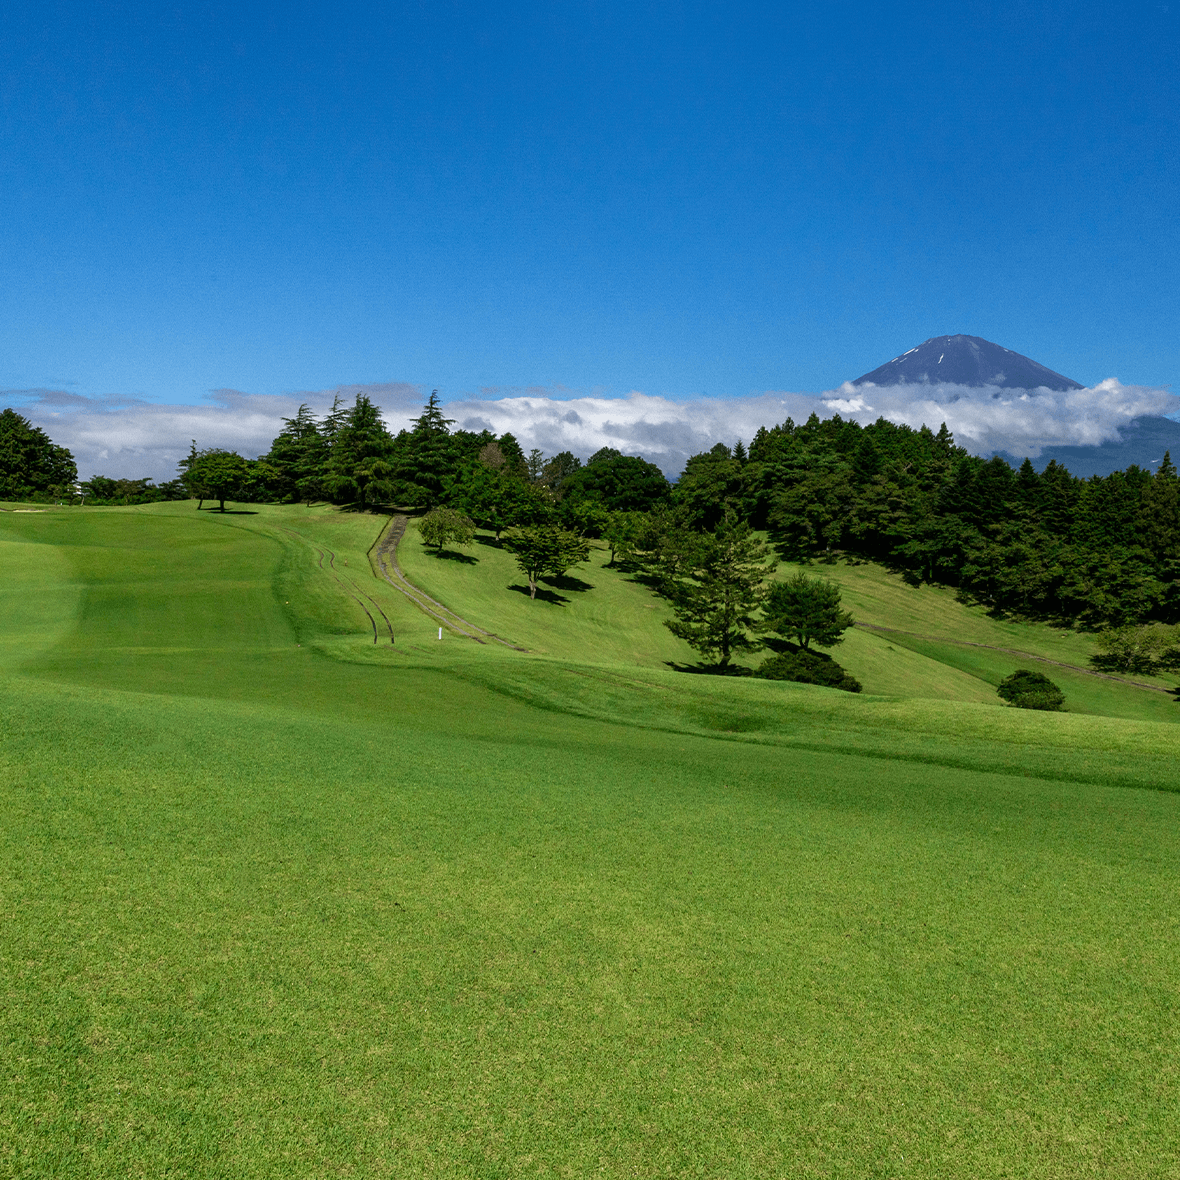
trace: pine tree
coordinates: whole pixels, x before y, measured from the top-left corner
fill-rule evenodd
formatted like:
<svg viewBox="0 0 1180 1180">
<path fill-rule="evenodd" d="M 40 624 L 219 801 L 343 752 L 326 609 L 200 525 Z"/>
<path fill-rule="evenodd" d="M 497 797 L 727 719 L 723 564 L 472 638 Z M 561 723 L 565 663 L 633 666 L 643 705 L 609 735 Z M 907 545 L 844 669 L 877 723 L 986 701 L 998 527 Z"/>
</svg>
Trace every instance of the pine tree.
<svg viewBox="0 0 1180 1180">
<path fill-rule="evenodd" d="M 1170 452 L 1166 452 L 1163 461 L 1142 498 L 1139 519 L 1139 530 L 1141 541 L 1150 550 L 1159 565 L 1176 558 L 1180 549 L 1180 480 L 1170 458 Z"/>
<path fill-rule="evenodd" d="M 843 632 L 853 624 L 852 615 L 841 608 L 841 594 L 838 586 L 828 580 L 810 577 L 800 571 L 787 580 L 773 584 L 766 598 L 766 616 L 764 627 L 796 642 L 802 649 L 808 650 L 812 641 L 825 648 L 842 642 Z"/>
<path fill-rule="evenodd" d="M 727 669 L 734 654 L 756 650 L 763 645 L 750 637 L 757 626 L 755 614 L 764 601 L 764 582 L 777 564 L 773 561 L 767 562 L 769 548 L 760 542 L 747 524 L 728 511 L 715 533 L 700 537 L 686 563 L 685 577 L 678 578 L 671 591 L 675 619 L 665 622 L 669 629 L 704 656 L 714 658 L 719 671 Z"/>
<path fill-rule="evenodd" d="M 358 394 L 354 406 L 336 430 L 326 468 L 324 483 L 337 500 L 356 499 L 362 510 L 371 502 L 391 497 L 393 493 L 392 467 L 389 461 L 393 441 L 382 419 L 380 411 L 366 395 Z"/>
<path fill-rule="evenodd" d="M 309 502 L 322 492 L 323 468 L 329 456 L 329 446 L 326 436 L 309 407 L 302 403 L 294 418 L 283 418 L 284 428 L 273 441 L 265 460 L 278 474 L 277 485 L 273 490 L 282 499 L 304 498 Z M 338 433 L 339 427 L 335 427 L 333 433 Z"/>
</svg>

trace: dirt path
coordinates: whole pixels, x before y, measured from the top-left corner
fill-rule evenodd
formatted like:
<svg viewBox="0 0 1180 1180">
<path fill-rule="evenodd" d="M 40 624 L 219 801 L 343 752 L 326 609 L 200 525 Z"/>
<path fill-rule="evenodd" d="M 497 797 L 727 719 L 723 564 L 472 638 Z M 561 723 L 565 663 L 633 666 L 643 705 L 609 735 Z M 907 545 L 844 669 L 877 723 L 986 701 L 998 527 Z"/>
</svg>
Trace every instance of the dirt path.
<svg viewBox="0 0 1180 1180">
<path fill-rule="evenodd" d="M 378 574 L 425 613 L 450 629 L 485 645 L 490 640 L 517 651 L 527 650 L 469 622 L 430 596 L 406 578 L 397 559 L 397 547 L 405 533 L 408 523 L 408 516 L 400 514 L 392 517 L 389 524 L 370 551 L 370 558 Z"/>
<path fill-rule="evenodd" d="M 1082 674 L 1112 681 L 1120 684 L 1147 689 L 1172 695 L 1173 690 L 1157 685 L 1134 681 L 1084 668 L 1071 664 L 1019 650 L 937 636 L 919 634 L 895 628 L 861 622 L 857 622 L 855 626 L 872 631 L 904 635 L 915 639 L 991 650 L 1068 669 Z"/>
</svg>

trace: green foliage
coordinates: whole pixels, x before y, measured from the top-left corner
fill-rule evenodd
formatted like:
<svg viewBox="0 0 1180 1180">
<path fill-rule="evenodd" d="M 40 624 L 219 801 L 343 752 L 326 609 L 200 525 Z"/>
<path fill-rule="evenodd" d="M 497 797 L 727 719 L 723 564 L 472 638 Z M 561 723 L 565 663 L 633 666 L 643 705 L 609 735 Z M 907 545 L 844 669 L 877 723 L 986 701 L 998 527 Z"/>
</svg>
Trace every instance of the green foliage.
<svg viewBox="0 0 1180 1180">
<path fill-rule="evenodd" d="M 853 624 L 853 616 L 841 608 L 841 595 L 839 587 L 831 581 L 810 577 L 801 570 L 784 581 L 776 582 L 766 595 L 764 629 L 793 640 L 806 650 L 813 641 L 821 646 L 829 647 L 841 643 L 843 632 Z"/>
<path fill-rule="evenodd" d="M 471 544 L 474 537 L 474 524 L 469 518 L 451 508 L 441 507 L 430 510 L 418 523 L 418 529 L 425 543 L 434 546 L 440 553 L 444 545 L 450 544 L 464 546 Z"/>
<path fill-rule="evenodd" d="M 309 503 L 326 494 L 325 469 L 330 453 L 330 441 L 336 437 L 346 422 L 338 403 L 334 409 L 338 418 L 329 418 L 330 425 L 320 426 L 307 404 L 300 405 L 295 418 L 283 419 L 284 428 L 274 440 L 265 459 L 276 474 L 272 490 L 274 498 L 283 501 L 302 499 Z"/>
<path fill-rule="evenodd" d="M 394 494 L 394 470 L 390 461 L 394 443 L 383 422 L 380 411 L 366 395 L 358 394 L 353 407 L 333 429 L 323 480 L 324 485 L 335 498 L 346 501 L 355 499 L 363 510 L 371 502 L 387 502 Z"/>
<path fill-rule="evenodd" d="M 181 481 L 189 491 L 190 495 L 200 500 L 213 499 L 219 501 L 219 510 L 224 513 L 226 500 L 238 497 L 246 497 L 251 479 L 251 469 L 248 461 L 235 452 L 213 447 L 198 452 L 194 442 L 189 456 L 179 464 L 182 470 Z"/>
<path fill-rule="evenodd" d="M 0 500 L 22 500 L 67 495 L 77 479 L 77 471 L 72 454 L 66 448 L 55 445 L 47 434 L 11 408 L 0 411 Z"/>
<path fill-rule="evenodd" d="M 1047 711 L 1060 711 L 1065 703 L 1064 695 L 1058 686 L 1041 673 L 1021 668 L 1002 680 L 997 690 L 998 695 L 1008 703 L 1020 708 Z"/>
<path fill-rule="evenodd" d="M 712 485 L 701 476 L 701 503 L 722 495 L 741 503 L 751 522 L 768 524 L 784 556 L 803 560 L 843 553 L 886 563 L 912 580 L 946 584 L 995 611 L 1109 627 L 1155 619 L 1180 620 L 1180 566 L 1175 557 L 1180 539 L 1180 485 L 1169 459 L 1154 476 L 1137 468 L 1082 481 L 1052 462 L 1039 475 L 1028 461 L 1016 472 L 996 456 L 985 461 L 956 446 L 946 428 L 914 430 L 881 420 L 867 427 L 835 418 L 821 422 L 815 414 L 802 427 L 791 422 L 757 433 L 745 465 L 718 466 Z M 706 468 L 724 462 L 717 457 L 698 456 L 689 462 Z M 683 479 L 685 503 L 690 501 L 691 482 Z"/>
<path fill-rule="evenodd" d="M 650 513 L 637 514 L 630 518 L 632 533 L 626 546 L 626 559 L 640 568 L 648 581 L 658 593 L 667 596 L 672 593 L 691 553 L 695 550 L 698 533 L 689 527 L 683 509 L 673 509 L 666 505 L 660 505 Z"/>
<path fill-rule="evenodd" d="M 745 479 L 744 460 L 735 459 L 727 446 L 718 442 L 709 452 L 690 457 L 673 491 L 673 502 L 679 510 L 681 518 L 694 530 L 707 531 L 715 529 L 723 518 L 727 510 L 745 516 L 744 495 Z"/>
<path fill-rule="evenodd" d="M 435 389 L 430 395 L 421 415 L 414 422 L 411 430 L 401 432 L 392 448 L 397 495 L 401 501 L 430 508 L 442 502 L 459 458 L 454 440 L 448 430 L 453 421 L 443 417 L 437 393 Z"/>
<path fill-rule="evenodd" d="M 582 467 L 581 460 L 568 451 L 563 451 L 554 456 L 543 464 L 540 479 L 550 491 L 556 501 L 560 502 L 566 494 L 571 477 Z"/>
<path fill-rule="evenodd" d="M 756 650 L 762 645 L 749 634 L 757 627 L 755 613 L 764 601 L 764 584 L 776 563 L 766 561 L 769 552 L 746 524 L 728 513 L 714 533 L 693 538 L 681 556 L 682 566 L 669 591 L 675 618 L 664 625 L 721 669 L 727 669 L 734 654 Z"/>
<path fill-rule="evenodd" d="M 545 487 L 527 483 L 499 452 L 499 444 L 493 443 L 487 446 L 496 450 L 490 454 L 501 461 L 493 467 L 482 458 L 469 459 L 461 467 L 448 492 L 450 504 L 473 520 L 478 526 L 493 531 L 498 539 L 504 529 L 514 526 L 536 525 L 548 522 L 554 509 Z"/>
<path fill-rule="evenodd" d="M 611 448 L 604 448 L 595 454 L 584 467 L 574 469 L 563 477 L 561 485 L 564 495 L 570 499 L 595 501 L 609 511 L 648 511 L 669 499 L 671 488 L 666 478 L 657 466 L 635 456 L 626 456 Z"/>
<path fill-rule="evenodd" d="M 504 538 L 503 545 L 515 556 L 518 567 L 527 578 L 530 597 L 535 599 L 538 579 L 542 577 L 561 577 L 571 568 L 589 558 L 589 545 L 585 538 L 555 525 L 539 525 L 517 529 Z"/>
<path fill-rule="evenodd" d="M 612 513 L 597 500 L 580 500 L 570 497 L 561 502 L 558 508 L 558 519 L 566 527 L 582 536 L 596 538 L 603 536 L 612 518 Z"/>
<path fill-rule="evenodd" d="M 756 671 L 754 675 L 764 679 L 789 681 L 835 688 L 854 693 L 862 692 L 862 684 L 831 658 L 824 654 L 803 649 L 773 655 L 765 660 Z"/>
<path fill-rule="evenodd" d="M 97 475 L 80 485 L 84 503 L 95 505 L 133 505 L 185 499 L 189 498 L 189 491 L 179 479 L 156 485 L 149 478 L 138 479 L 115 479 Z"/>
<path fill-rule="evenodd" d="M 1104 670 L 1143 675 L 1153 675 L 1163 671 L 1180 669 L 1180 628 L 1156 624 L 1144 626 L 1127 626 L 1106 630 L 1098 636 L 1099 654 L 1091 658 L 1093 665 Z"/>
<path fill-rule="evenodd" d="M 617 511 L 609 513 L 601 532 L 609 547 L 610 555 L 609 566 L 615 565 L 617 557 L 621 557 L 626 564 L 633 559 L 641 538 L 648 525 L 649 518 L 647 514 L 633 511 Z"/>
</svg>

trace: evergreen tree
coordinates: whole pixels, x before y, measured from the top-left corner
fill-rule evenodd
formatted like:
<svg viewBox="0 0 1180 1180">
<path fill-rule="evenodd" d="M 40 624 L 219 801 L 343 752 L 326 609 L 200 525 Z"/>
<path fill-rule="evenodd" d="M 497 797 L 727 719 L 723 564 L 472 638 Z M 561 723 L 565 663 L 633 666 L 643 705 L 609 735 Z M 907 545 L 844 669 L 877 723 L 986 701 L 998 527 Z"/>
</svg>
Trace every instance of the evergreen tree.
<svg viewBox="0 0 1180 1180">
<path fill-rule="evenodd" d="M 838 586 L 828 580 L 811 577 L 800 571 L 784 581 L 775 583 L 766 595 L 764 628 L 792 640 L 805 650 L 814 642 L 820 646 L 829 647 L 842 642 L 843 632 L 853 624 L 852 615 L 841 608 L 841 594 Z"/>
<path fill-rule="evenodd" d="M 1157 563 L 1162 564 L 1180 555 L 1180 480 L 1170 458 L 1170 452 L 1166 452 L 1163 461 L 1143 494 L 1140 505 L 1138 535 L 1143 545 L 1151 552 Z"/>
<path fill-rule="evenodd" d="M 357 500 L 362 511 L 369 503 L 389 499 L 394 492 L 393 470 L 389 460 L 393 441 L 382 419 L 380 411 L 366 395 L 358 394 L 354 405 L 342 423 L 335 429 L 324 477 L 325 486 L 337 500 Z"/>
<path fill-rule="evenodd" d="M 764 582 L 777 563 L 767 561 L 769 550 L 757 538 L 747 524 L 729 512 L 715 531 L 702 537 L 689 556 L 683 575 L 677 580 L 671 593 L 675 618 L 664 625 L 703 655 L 714 660 L 720 670 L 728 669 L 733 654 L 755 650 L 762 645 L 750 636 L 758 624 L 754 615 L 764 600 Z"/>
<path fill-rule="evenodd" d="M 409 432 L 399 434 L 396 445 L 394 469 L 396 474 L 398 493 L 406 502 L 429 508 L 439 504 L 445 497 L 448 484 L 452 481 L 458 459 L 457 449 L 453 444 L 448 428 L 454 421 L 443 417 L 438 397 L 438 390 L 434 390 Z"/>
<path fill-rule="evenodd" d="M 301 404 L 294 418 L 283 418 L 284 428 L 274 440 L 265 460 L 278 473 L 273 491 L 279 499 L 290 500 L 301 498 L 309 502 L 323 491 L 324 468 L 330 453 L 328 436 L 306 404 Z M 339 424 L 332 428 L 333 438 L 339 431 Z"/>
</svg>

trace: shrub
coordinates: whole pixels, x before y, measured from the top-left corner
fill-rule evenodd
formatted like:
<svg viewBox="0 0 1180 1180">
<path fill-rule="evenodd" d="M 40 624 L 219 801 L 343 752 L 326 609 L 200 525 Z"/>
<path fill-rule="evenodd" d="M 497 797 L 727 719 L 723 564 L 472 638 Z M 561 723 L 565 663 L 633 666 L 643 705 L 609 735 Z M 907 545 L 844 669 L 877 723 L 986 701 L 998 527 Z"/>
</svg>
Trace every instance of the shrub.
<svg viewBox="0 0 1180 1180">
<path fill-rule="evenodd" d="M 819 685 L 856 693 L 862 692 L 862 685 L 834 660 L 824 654 L 801 649 L 769 657 L 761 664 L 755 674 L 761 678 Z"/>
<path fill-rule="evenodd" d="M 1060 711 L 1066 699 L 1059 687 L 1041 673 L 1026 669 L 1021 669 L 1013 673 L 1001 682 L 997 690 L 999 696 L 1008 703 L 1021 708 L 1049 711 Z"/>
</svg>

